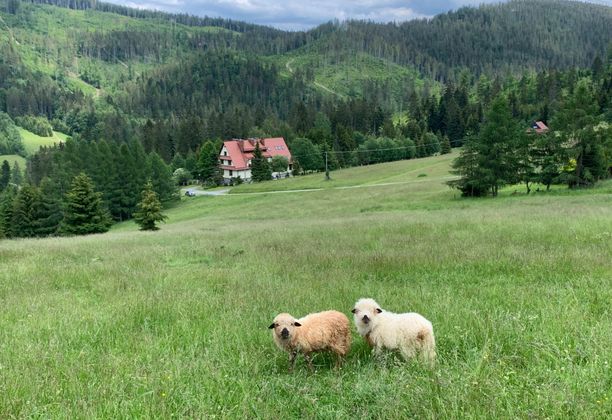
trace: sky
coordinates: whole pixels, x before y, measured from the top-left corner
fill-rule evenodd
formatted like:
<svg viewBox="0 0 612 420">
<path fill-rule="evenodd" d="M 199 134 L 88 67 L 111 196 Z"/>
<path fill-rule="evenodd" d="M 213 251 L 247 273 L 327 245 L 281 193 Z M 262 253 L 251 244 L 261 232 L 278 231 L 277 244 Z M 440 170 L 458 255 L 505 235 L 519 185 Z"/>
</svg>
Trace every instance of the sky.
<svg viewBox="0 0 612 420">
<path fill-rule="evenodd" d="M 361 19 L 379 22 L 399 22 L 419 18 L 428 17 L 467 5 L 499 2 L 499 0 L 189 0 L 105 0 L 118 4 L 139 8 L 159 10 L 177 13 L 186 13 L 200 16 L 219 17 L 270 26 L 286 30 L 306 30 L 331 20 Z M 612 0 L 594 0 L 593 2 L 605 4 L 612 6 Z"/>
</svg>

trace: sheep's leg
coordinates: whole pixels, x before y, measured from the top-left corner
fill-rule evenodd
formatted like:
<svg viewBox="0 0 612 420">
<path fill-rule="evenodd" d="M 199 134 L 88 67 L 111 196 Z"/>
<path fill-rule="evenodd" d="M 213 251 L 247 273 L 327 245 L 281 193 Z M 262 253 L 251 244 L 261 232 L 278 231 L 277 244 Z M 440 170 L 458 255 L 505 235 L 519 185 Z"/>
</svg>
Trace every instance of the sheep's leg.
<svg viewBox="0 0 612 420">
<path fill-rule="evenodd" d="M 295 351 L 291 351 L 289 355 L 289 369 L 290 373 L 294 368 L 297 355 L 297 351 L 293 350 Z"/>
<path fill-rule="evenodd" d="M 382 363 L 383 361 L 383 347 L 380 345 L 375 345 L 373 348 L 372 352 L 374 356 L 374 360 L 378 363 Z"/>
<path fill-rule="evenodd" d="M 335 369 L 340 369 L 343 364 L 344 360 L 344 357 L 340 354 L 336 354 L 336 358 Z"/>
<path fill-rule="evenodd" d="M 311 357 L 310 358 L 310 353 L 306 353 L 305 352 L 304 357 L 308 364 L 309 370 L 312 372 L 314 372 L 314 370 Z"/>
</svg>

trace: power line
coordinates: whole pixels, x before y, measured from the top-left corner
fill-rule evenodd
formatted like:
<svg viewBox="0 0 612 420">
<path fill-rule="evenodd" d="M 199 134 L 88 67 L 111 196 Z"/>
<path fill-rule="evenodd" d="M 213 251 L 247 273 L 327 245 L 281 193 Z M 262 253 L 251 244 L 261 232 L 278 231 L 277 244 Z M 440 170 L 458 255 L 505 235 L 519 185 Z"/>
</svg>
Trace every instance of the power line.
<svg viewBox="0 0 612 420">
<path fill-rule="evenodd" d="M 392 148 L 370 149 L 356 149 L 348 151 L 339 151 L 333 150 L 323 151 L 320 153 L 315 153 L 299 155 L 291 155 L 292 159 L 311 156 L 321 156 L 325 153 L 343 154 L 350 153 L 371 153 L 383 151 L 399 150 L 412 149 L 418 149 L 428 147 L 437 143 L 429 143 L 420 145 L 406 146 Z"/>
</svg>

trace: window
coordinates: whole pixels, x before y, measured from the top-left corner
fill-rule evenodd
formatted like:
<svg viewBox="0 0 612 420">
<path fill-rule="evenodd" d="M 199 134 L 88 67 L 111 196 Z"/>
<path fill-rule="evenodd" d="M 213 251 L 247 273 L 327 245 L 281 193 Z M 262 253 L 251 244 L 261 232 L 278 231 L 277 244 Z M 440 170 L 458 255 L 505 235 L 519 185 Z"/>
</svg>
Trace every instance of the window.
<svg viewBox="0 0 612 420">
<path fill-rule="evenodd" d="M 284 150 L 284 147 L 281 145 L 277 145 L 276 147 L 275 145 L 275 150 Z"/>
<path fill-rule="evenodd" d="M 232 177 L 233 175 L 233 170 L 229 170 L 229 176 Z"/>
</svg>

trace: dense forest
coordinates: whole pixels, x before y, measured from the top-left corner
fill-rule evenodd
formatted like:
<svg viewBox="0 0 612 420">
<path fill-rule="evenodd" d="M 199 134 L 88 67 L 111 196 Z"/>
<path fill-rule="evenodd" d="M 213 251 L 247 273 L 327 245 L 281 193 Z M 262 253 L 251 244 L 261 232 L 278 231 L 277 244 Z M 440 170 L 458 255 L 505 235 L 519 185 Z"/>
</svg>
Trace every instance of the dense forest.
<svg viewBox="0 0 612 420">
<path fill-rule="evenodd" d="M 322 170 L 325 153 L 331 168 L 429 156 L 465 145 L 456 170 L 465 182 L 453 184 L 467 195 L 494 194 L 501 185 L 518 182 L 565 183 L 571 186 L 587 186 L 609 175 L 610 147 L 608 124 L 612 123 L 612 7 L 569 1 L 513 1 L 492 5 L 463 8 L 428 19 L 395 24 L 380 24 L 359 21 L 331 22 L 305 32 L 288 32 L 236 21 L 133 9 L 92 0 L 0 0 L 0 155 L 20 155 L 28 158 L 25 176 L 9 164 L 0 175 L 0 235 L 8 236 L 56 234 L 62 232 L 62 204 L 76 178 L 85 173 L 114 221 L 133 217 L 141 190 L 148 179 L 164 204 L 176 199 L 175 173 L 181 183 L 191 178 L 213 183 L 215 175 L 203 165 L 221 139 L 283 135 L 294 153 L 296 172 Z M 487 182 L 480 182 L 486 172 L 474 156 L 484 156 L 492 120 L 508 125 L 514 139 L 505 149 L 513 163 Z M 56 131 L 71 135 L 71 140 L 29 155 L 20 140 L 18 126 L 45 137 Z M 20 217 L 13 207 L 22 199 L 21 207 L 40 214 L 43 202 L 54 211 L 41 229 L 41 217 L 30 215 L 32 227 L 13 229 Z M 577 101 L 584 104 L 588 116 L 579 127 L 570 126 L 569 110 Z M 538 119 L 551 126 L 549 136 L 520 136 Z M 542 178 L 542 154 L 554 157 L 548 178 Z M 563 138 L 564 149 L 543 153 L 555 144 L 554 135 Z"/>
</svg>

